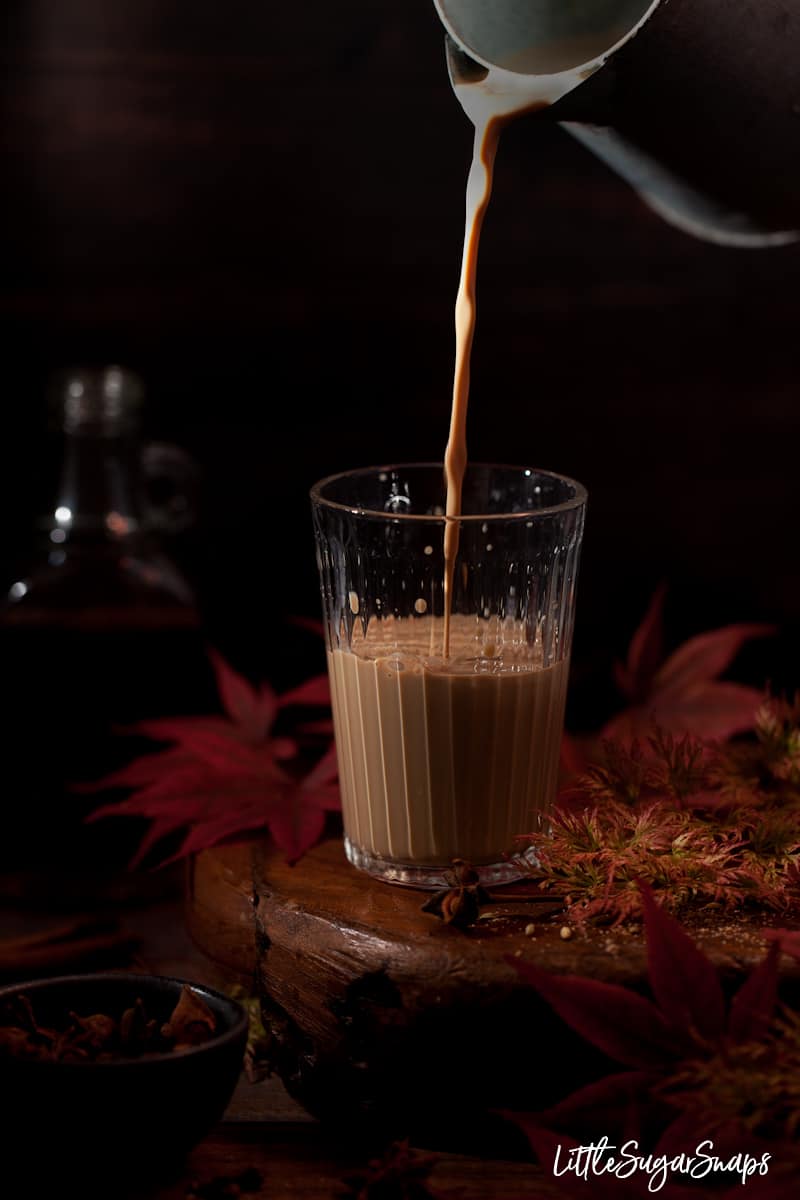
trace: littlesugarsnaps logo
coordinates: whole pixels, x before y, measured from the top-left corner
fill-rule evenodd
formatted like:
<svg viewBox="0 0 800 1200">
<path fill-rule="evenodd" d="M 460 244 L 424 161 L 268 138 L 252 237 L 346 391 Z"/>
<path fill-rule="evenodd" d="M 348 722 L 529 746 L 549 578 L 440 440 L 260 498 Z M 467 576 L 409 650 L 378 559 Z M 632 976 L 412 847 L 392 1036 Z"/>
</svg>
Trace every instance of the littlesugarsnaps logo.
<svg viewBox="0 0 800 1200">
<path fill-rule="evenodd" d="M 744 1186 L 751 1177 L 768 1175 L 771 1154 L 765 1153 L 757 1157 L 743 1151 L 724 1159 L 715 1154 L 713 1141 L 709 1140 L 702 1141 L 692 1154 L 681 1153 L 673 1156 L 640 1154 L 638 1141 L 630 1140 L 618 1147 L 604 1137 L 597 1142 L 564 1150 L 560 1145 L 556 1148 L 552 1170 L 555 1177 L 571 1175 L 586 1181 L 598 1176 L 612 1176 L 624 1181 L 639 1175 L 647 1177 L 648 1192 L 655 1193 L 661 1190 L 673 1174 L 697 1180 L 706 1179 L 722 1173 L 736 1175 Z"/>
</svg>

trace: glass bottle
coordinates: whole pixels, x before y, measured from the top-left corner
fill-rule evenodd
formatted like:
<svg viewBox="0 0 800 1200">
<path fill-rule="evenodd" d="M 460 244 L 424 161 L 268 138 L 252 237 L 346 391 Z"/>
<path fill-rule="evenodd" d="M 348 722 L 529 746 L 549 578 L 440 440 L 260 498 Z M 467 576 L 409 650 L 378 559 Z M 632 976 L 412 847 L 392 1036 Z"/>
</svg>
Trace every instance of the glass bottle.
<svg viewBox="0 0 800 1200">
<path fill-rule="evenodd" d="M 82 819 L 99 798 L 79 795 L 73 785 L 99 777 L 153 746 L 119 736 L 115 729 L 143 718 L 190 710 L 198 685 L 202 694 L 206 668 L 199 620 L 189 584 L 159 547 L 153 529 L 189 522 L 189 502 L 184 491 L 192 466 L 181 452 L 167 449 L 143 452 L 140 436 L 141 380 L 119 367 L 69 373 L 60 381 L 55 408 L 62 441 L 60 473 L 50 510 L 40 523 L 40 545 L 25 569 L 12 579 L 0 617 L 0 644 L 13 715 L 6 722 L 6 769 L 12 785 L 6 804 L 7 830 L 0 853 L 5 866 L 46 867 L 48 871 L 117 870 L 129 855 L 140 827 L 116 820 L 87 826 Z M 169 502 L 156 507 L 150 497 L 154 475 L 160 477 Z"/>
</svg>

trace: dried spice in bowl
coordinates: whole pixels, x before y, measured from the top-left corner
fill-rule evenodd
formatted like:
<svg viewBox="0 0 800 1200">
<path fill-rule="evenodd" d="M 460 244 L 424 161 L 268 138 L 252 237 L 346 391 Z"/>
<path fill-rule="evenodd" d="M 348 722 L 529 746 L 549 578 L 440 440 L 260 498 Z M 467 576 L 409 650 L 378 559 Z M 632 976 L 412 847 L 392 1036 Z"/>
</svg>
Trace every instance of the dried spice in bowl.
<svg viewBox="0 0 800 1200">
<path fill-rule="evenodd" d="M 71 1010 L 56 1025 L 44 1025 L 37 1018 L 29 996 L 23 993 L 13 996 L 0 1011 L 0 1056 L 42 1061 L 87 1062 L 141 1057 L 145 1055 L 168 1053 L 199 1045 L 211 1039 L 216 1034 L 216 1019 L 214 1013 L 195 990 L 184 984 L 177 1002 L 167 1022 L 162 1024 L 149 1016 L 141 996 L 118 1017 L 103 1012 L 82 1016 Z"/>
<path fill-rule="evenodd" d="M 75 1179 L 86 1194 L 87 1177 L 106 1186 L 122 1169 L 125 1177 L 150 1178 L 180 1159 L 222 1116 L 240 1076 L 248 1030 L 247 1014 L 237 1002 L 207 986 L 167 977 L 121 972 L 35 980 L 0 990 L 0 1068 L 5 1092 L 14 1099 L 6 1121 L 4 1153 L 18 1171 L 55 1174 L 54 1184 Z M 39 1151 L 44 1136 L 50 1152 L 44 1156 Z"/>
</svg>

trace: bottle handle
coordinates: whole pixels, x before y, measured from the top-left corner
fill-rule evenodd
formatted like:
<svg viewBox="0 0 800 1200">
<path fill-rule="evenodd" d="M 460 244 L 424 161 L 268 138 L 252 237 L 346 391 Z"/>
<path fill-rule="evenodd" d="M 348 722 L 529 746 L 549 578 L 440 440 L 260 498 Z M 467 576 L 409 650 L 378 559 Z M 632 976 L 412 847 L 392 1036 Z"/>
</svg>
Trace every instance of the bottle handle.
<svg viewBox="0 0 800 1200">
<path fill-rule="evenodd" d="M 147 527 L 169 535 L 181 533 L 196 523 L 199 480 L 200 471 L 197 462 L 183 449 L 170 443 L 154 442 L 144 446 L 141 457 L 141 466 L 144 483 L 144 505 Z"/>
</svg>

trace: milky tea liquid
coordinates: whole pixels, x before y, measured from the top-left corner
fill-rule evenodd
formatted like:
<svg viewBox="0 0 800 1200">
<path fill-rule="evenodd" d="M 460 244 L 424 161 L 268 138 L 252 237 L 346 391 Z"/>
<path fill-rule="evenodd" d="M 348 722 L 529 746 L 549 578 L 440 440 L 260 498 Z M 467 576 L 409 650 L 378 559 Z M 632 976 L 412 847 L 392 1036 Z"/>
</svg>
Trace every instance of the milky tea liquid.
<svg viewBox="0 0 800 1200">
<path fill-rule="evenodd" d="M 458 856 L 479 865 L 501 863 L 505 856 L 520 852 L 519 834 L 536 831 L 538 814 L 549 805 L 555 793 L 567 678 L 566 662 L 545 668 L 528 658 L 487 657 L 477 640 L 475 619 L 454 614 L 450 633 L 451 653 L 447 660 L 430 655 L 431 623 L 435 622 L 434 638 L 442 637 L 442 619 L 426 618 L 394 622 L 391 644 L 380 644 L 380 622 L 371 623 L 367 637 L 349 651 L 333 650 L 329 658 L 345 829 L 351 844 L 372 856 L 421 865 L 447 865 Z"/>
</svg>

